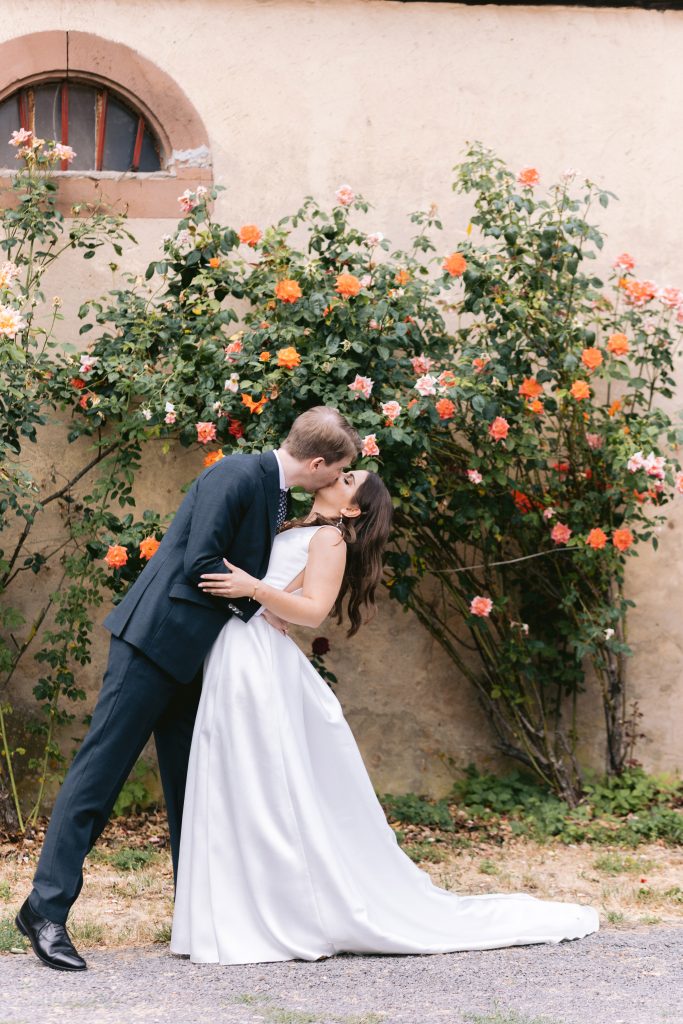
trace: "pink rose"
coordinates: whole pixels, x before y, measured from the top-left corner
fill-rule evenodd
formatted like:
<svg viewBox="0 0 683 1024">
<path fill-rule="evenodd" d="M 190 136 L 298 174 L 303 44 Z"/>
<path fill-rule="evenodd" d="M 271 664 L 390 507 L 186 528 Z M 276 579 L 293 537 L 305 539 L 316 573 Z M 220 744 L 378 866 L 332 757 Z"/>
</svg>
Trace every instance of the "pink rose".
<svg viewBox="0 0 683 1024">
<path fill-rule="evenodd" d="M 557 523 L 553 528 L 551 532 L 551 539 L 558 544 L 566 544 L 572 535 L 571 529 L 563 523 Z"/>
<path fill-rule="evenodd" d="M 472 600 L 470 606 L 470 612 L 475 615 L 481 617 L 488 617 L 492 611 L 493 603 L 491 599 L 480 596 L 475 596 Z"/>
<path fill-rule="evenodd" d="M 170 426 L 176 422 L 176 416 L 175 412 L 168 412 L 165 417 L 164 422 Z"/>
<path fill-rule="evenodd" d="M 594 450 L 601 448 L 603 446 L 604 440 L 602 436 L 598 434 L 592 433 L 586 433 L 586 440 L 589 447 Z"/>
<path fill-rule="evenodd" d="M 401 405 L 395 399 L 381 405 L 382 412 L 387 418 L 393 422 L 400 414 L 402 410 Z"/>
<path fill-rule="evenodd" d="M 348 385 L 349 390 L 363 395 L 365 399 L 370 398 L 374 382 L 371 378 L 362 376 L 357 374 L 356 377 L 352 383 Z"/>
<path fill-rule="evenodd" d="M 362 440 L 362 445 L 361 452 L 363 456 L 375 456 L 379 455 L 380 451 L 376 441 L 376 434 L 372 433 L 365 436 Z"/>
<path fill-rule="evenodd" d="M 210 422 L 198 422 L 196 425 L 198 443 L 205 444 L 215 439 L 216 435 L 216 427 L 214 423 Z"/>
<path fill-rule="evenodd" d="M 433 376 L 429 374 L 422 375 L 424 376 L 419 377 L 414 386 L 418 393 L 424 397 L 434 395 L 436 394 L 436 389 L 437 379 Z"/>
<path fill-rule="evenodd" d="M 480 484 L 484 478 L 479 471 L 475 469 L 467 469 L 467 476 L 471 483 L 476 484 Z"/>
<path fill-rule="evenodd" d="M 434 360 L 428 357 L 424 353 L 419 356 L 412 357 L 410 361 L 416 375 L 421 375 L 428 374 L 430 369 L 434 364 Z"/>
<path fill-rule="evenodd" d="M 348 184 L 343 184 L 336 190 L 335 195 L 337 200 L 340 205 L 345 206 L 352 204 L 355 198 L 355 194 Z"/>
</svg>

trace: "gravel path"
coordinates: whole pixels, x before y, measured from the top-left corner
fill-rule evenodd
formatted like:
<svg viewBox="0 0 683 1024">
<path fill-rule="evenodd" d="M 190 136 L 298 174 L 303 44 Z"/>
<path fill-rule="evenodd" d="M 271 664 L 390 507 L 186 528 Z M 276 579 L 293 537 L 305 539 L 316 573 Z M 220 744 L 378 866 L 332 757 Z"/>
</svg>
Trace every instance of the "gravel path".
<svg viewBox="0 0 683 1024">
<path fill-rule="evenodd" d="M 0 955 L 0 1024 L 62 1024 L 133 1024 L 140 1021 L 149 1024 L 346 1024 L 683 1024 L 683 928 L 651 928 L 628 932 L 606 931 L 579 941 L 552 945 L 419 957 L 367 957 L 343 956 L 315 963 L 294 962 L 232 967 L 196 966 L 158 946 L 134 950 L 92 951 L 88 956 L 90 971 L 74 975 L 47 970 L 32 956 Z"/>
</svg>

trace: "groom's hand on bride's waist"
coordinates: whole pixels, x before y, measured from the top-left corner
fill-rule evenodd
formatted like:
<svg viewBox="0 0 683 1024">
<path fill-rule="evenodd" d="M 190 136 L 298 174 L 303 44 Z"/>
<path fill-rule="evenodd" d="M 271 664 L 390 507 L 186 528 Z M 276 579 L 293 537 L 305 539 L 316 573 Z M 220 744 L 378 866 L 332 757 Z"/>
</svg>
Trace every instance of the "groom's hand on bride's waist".
<svg viewBox="0 0 683 1024">
<path fill-rule="evenodd" d="M 285 635 L 288 634 L 289 623 L 266 609 L 262 614 L 263 618 L 274 628 L 279 632 Z"/>
</svg>

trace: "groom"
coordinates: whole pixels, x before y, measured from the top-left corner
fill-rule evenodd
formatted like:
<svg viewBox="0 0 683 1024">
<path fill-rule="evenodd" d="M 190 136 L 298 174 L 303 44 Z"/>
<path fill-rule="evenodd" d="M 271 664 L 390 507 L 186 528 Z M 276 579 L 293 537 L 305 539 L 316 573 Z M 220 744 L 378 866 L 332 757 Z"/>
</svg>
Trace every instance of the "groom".
<svg viewBox="0 0 683 1024">
<path fill-rule="evenodd" d="M 168 816 L 174 875 L 177 871 L 183 801 L 193 726 L 201 688 L 203 660 L 225 623 L 233 614 L 247 622 L 260 606 L 248 597 L 228 602 L 202 592 L 197 585 L 204 572 L 225 572 L 224 557 L 258 578 L 265 576 L 275 533 L 286 517 L 288 488 L 297 485 L 312 493 L 336 480 L 345 466 L 357 458 L 360 447 L 359 435 L 335 409 L 319 405 L 298 416 L 280 450 L 258 455 L 232 454 L 209 467 L 194 481 L 154 556 L 103 624 L 112 632 L 108 664 L 90 728 L 70 768 L 56 800 L 30 894 L 17 915 L 17 926 L 30 940 L 35 953 L 47 966 L 61 970 L 83 970 L 87 966 L 70 941 L 65 925 L 70 908 L 82 889 L 84 860 L 103 829 L 120 790 L 150 736 L 154 735 Z"/>
</svg>

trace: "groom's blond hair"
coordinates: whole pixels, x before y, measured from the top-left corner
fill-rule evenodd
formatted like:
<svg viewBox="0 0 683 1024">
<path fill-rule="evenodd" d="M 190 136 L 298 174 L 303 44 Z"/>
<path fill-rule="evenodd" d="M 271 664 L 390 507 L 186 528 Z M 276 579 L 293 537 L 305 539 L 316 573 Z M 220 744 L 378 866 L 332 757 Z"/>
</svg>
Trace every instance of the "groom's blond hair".
<svg viewBox="0 0 683 1024">
<path fill-rule="evenodd" d="M 293 457 L 301 462 L 322 457 L 327 465 L 342 461 L 350 462 L 356 459 L 360 451 L 361 443 L 358 433 L 335 408 L 324 406 L 317 406 L 306 411 L 295 420 L 282 447 Z"/>
</svg>

